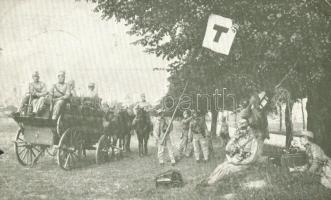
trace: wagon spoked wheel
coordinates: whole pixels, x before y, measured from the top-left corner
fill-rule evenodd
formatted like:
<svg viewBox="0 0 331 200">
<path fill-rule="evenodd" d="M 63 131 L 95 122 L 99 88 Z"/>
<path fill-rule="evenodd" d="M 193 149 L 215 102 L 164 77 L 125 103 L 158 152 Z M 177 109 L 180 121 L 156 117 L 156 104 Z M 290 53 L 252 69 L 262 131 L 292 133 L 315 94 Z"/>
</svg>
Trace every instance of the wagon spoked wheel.
<svg viewBox="0 0 331 200">
<path fill-rule="evenodd" d="M 57 153 L 58 163 L 61 168 L 65 170 L 70 170 L 78 166 L 79 161 L 81 160 L 81 156 L 83 147 L 83 143 L 82 134 L 78 131 L 74 129 L 70 128 L 63 133 L 59 143 L 59 148 Z"/>
<path fill-rule="evenodd" d="M 15 152 L 18 161 L 21 165 L 26 166 L 33 166 L 34 162 L 35 164 L 35 159 L 40 152 L 43 151 L 38 147 L 40 146 L 34 145 L 29 143 L 24 140 L 24 131 L 23 129 L 19 129 L 17 133 L 15 143 L 14 141 Z"/>
<path fill-rule="evenodd" d="M 98 164 L 102 164 L 108 161 L 109 161 L 110 157 L 112 154 L 112 150 L 110 137 L 105 135 L 102 135 L 99 140 L 97 145 L 96 152 L 96 163 Z"/>
<path fill-rule="evenodd" d="M 56 131 L 59 137 L 62 137 L 60 136 L 64 133 L 65 129 L 63 118 L 63 115 L 60 115 L 58 118 L 56 126 Z"/>
</svg>

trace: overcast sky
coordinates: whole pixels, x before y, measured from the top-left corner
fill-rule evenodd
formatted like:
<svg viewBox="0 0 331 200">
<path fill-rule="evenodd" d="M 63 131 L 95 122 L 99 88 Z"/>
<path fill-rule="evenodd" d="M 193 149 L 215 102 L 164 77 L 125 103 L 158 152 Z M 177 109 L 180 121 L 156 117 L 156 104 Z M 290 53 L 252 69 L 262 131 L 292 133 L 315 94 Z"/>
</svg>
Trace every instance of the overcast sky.
<svg viewBox="0 0 331 200">
<path fill-rule="evenodd" d="M 95 5 L 83 1 L 77 2 L 73 0 L 0 0 L 0 53 L 0 90 L 6 92 L 0 94 L 6 97 L 12 93 L 14 86 L 20 93 L 31 79 L 31 73 L 36 70 L 40 72 L 42 81 L 46 82 L 48 86 L 56 81 L 56 73 L 60 70 L 66 70 L 68 79 L 75 79 L 77 88 L 83 93 L 89 81 L 97 84 L 100 96 L 107 100 L 123 100 L 127 94 L 132 94 L 134 101 L 142 93 L 146 93 L 148 99 L 154 103 L 166 93 L 167 87 L 167 73 L 151 70 L 155 67 L 165 67 L 168 63 L 160 58 L 144 53 L 142 47 L 129 44 L 137 39 L 126 34 L 127 28 L 122 24 L 118 24 L 112 20 L 108 21 L 101 20 L 100 14 L 92 12 Z"/>
</svg>

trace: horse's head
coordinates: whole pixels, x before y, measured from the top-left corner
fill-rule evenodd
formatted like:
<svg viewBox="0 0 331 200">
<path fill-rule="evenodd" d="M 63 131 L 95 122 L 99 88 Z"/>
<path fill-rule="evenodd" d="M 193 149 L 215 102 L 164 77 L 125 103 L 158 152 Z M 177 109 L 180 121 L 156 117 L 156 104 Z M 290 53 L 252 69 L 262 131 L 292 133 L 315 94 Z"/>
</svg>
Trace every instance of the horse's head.
<svg viewBox="0 0 331 200">
<path fill-rule="evenodd" d="M 141 107 L 137 107 L 136 110 L 136 118 L 139 119 L 145 119 L 145 118 L 147 114 L 148 113 L 144 110 L 145 109 Z"/>
</svg>

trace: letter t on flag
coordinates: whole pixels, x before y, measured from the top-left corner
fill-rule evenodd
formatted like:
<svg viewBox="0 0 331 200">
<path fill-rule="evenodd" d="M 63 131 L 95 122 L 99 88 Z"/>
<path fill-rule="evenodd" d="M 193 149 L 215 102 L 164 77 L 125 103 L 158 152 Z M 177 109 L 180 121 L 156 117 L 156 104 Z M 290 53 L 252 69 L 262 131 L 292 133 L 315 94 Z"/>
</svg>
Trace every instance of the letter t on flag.
<svg viewBox="0 0 331 200">
<path fill-rule="evenodd" d="M 213 50 L 213 51 L 227 55 L 229 54 L 232 44 L 236 34 L 236 30 L 233 26 L 232 21 L 231 19 L 220 16 L 219 15 L 211 14 L 209 17 L 205 35 L 202 46 L 209 49 Z"/>
</svg>

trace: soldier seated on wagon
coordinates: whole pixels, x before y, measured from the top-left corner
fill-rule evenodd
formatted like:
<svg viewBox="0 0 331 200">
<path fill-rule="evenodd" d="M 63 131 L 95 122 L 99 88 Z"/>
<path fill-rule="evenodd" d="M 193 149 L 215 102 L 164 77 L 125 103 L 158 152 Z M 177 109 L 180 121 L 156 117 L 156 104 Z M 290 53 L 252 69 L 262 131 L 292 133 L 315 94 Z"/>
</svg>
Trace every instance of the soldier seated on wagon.
<svg viewBox="0 0 331 200">
<path fill-rule="evenodd" d="M 23 99 L 20 107 L 18 112 L 21 113 L 31 115 L 35 115 L 39 114 L 43 111 L 45 100 L 47 93 L 46 85 L 45 83 L 40 81 L 40 77 L 38 71 L 35 71 L 32 75 L 33 80 L 34 81 L 29 84 L 29 90 L 25 97 Z"/>
<path fill-rule="evenodd" d="M 70 86 L 65 82 L 65 73 L 64 71 L 60 71 L 58 74 L 58 83 L 55 83 L 51 89 L 50 92 L 50 94 L 52 98 L 53 104 L 53 108 L 52 119 L 55 120 L 59 117 L 60 113 L 65 105 L 69 100 L 71 94 L 70 90 Z"/>
</svg>

